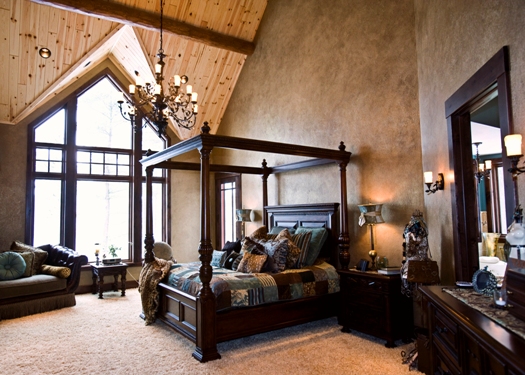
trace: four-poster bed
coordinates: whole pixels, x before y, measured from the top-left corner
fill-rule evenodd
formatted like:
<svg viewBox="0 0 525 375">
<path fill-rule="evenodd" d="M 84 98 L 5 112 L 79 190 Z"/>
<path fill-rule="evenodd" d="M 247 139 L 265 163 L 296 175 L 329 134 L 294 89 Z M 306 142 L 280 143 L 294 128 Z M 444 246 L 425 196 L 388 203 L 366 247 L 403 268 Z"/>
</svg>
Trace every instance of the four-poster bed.
<svg viewBox="0 0 525 375">
<path fill-rule="evenodd" d="M 350 260 L 347 221 L 347 200 L 346 167 L 352 154 L 346 151 L 342 141 L 338 150 L 334 150 L 274 142 L 214 135 L 209 134 L 209 128 L 205 122 L 201 134 L 142 159 L 141 163 L 146 167 L 146 210 L 145 263 L 154 262 L 152 224 L 152 177 L 154 168 L 161 168 L 200 171 L 201 193 L 200 215 L 201 219 L 199 254 L 200 265 L 199 272 L 201 287 L 197 296 L 191 295 L 162 282 L 158 285 L 160 300 L 158 318 L 194 342 L 196 346 L 193 356 L 202 362 L 221 358 L 216 348 L 219 342 L 336 315 L 339 293 L 326 294 L 250 307 L 217 311 L 215 296 L 210 286 L 213 269 L 211 265 L 213 247 L 211 242 L 210 207 L 210 172 L 223 172 L 261 175 L 264 211 L 262 224 L 269 228 L 298 226 L 325 227 L 331 232 L 322 254 L 336 268 L 347 269 Z M 268 206 L 267 180 L 269 175 L 333 163 L 339 164 L 340 178 L 340 203 L 278 206 Z M 215 148 L 222 148 L 307 157 L 305 161 L 269 167 L 264 159 L 261 167 L 214 165 L 210 163 L 210 153 Z M 167 160 L 197 149 L 201 154 L 200 163 L 175 162 Z"/>
</svg>

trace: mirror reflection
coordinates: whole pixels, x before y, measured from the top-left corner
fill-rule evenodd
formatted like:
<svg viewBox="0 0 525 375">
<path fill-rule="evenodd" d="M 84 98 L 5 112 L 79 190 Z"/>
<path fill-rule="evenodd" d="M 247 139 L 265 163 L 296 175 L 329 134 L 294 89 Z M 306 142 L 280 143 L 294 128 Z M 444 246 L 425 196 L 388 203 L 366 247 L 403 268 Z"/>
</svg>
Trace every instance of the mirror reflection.
<svg viewBox="0 0 525 375">
<path fill-rule="evenodd" d="M 502 164 L 502 139 L 499 120 L 497 91 L 495 91 L 482 105 L 471 113 L 471 128 L 473 171 L 477 192 L 478 222 L 478 241 L 481 269 L 487 266 L 495 276 L 500 277 L 504 275 L 506 267 L 506 260 L 503 249 L 508 226 L 505 199 L 505 190 L 503 181 L 504 171 Z"/>
</svg>

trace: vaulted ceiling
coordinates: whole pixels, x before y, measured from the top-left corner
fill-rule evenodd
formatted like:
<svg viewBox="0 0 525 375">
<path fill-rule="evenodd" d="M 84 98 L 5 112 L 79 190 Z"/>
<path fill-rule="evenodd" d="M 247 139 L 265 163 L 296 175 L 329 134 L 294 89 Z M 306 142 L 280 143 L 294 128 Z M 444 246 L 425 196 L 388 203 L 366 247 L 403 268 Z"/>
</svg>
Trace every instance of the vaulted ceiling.
<svg viewBox="0 0 525 375">
<path fill-rule="evenodd" d="M 16 125 L 26 118 L 31 112 L 41 107 L 70 84 L 108 58 L 134 83 L 134 71 L 152 79 L 159 44 L 160 0 L 121 0 L 99 1 L 55 0 L 0 0 L 0 68 L 0 123 Z M 186 74 L 195 91 L 199 93 L 199 107 L 198 124 L 208 120 L 213 133 L 217 130 L 246 58 L 252 54 L 255 48 L 253 41 L 268 0 L 164 0 L 163 43 L 166 58 L 165 77 Z M 190 131 L 171 126 L 181 140 L 199 133 L 199 126 Z M 44 60 L 37 52 L 43 47 L 51 49 L 51 57 Z"/>
</svg>

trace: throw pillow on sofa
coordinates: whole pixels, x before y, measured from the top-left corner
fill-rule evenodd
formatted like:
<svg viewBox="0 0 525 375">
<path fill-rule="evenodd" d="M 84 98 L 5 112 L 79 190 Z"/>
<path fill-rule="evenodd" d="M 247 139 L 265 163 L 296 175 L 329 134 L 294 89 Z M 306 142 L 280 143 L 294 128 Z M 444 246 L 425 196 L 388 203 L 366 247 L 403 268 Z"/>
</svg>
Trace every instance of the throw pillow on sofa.
<svg viewBox="0 0 525 375">
<path fill-rule="evenodd" d="M 4 281 L 7 280 L 13 280 L 21 277 L 24 273 L 26 269 L 26 264 L 22 256 L 15 252 L 5 252 L 0 254 L 0 280 Z"/>
<path fill-rule="evenodd" d="M 41 267 L 44 263 L 48 256 L 47 252 L 17 240 L 11 244 L 11 251 L 18 252 L 16 253 L 29 252 L 27 251 L 34 253 L 34 258 L 32 270 L 32 275 L 39 274 Z"/>
<path fill-rule="evenodd" d="M 44 264 L 41 268 L 41 273 L 42 273 L 54 276 L 65 279 L 69 277 L 71 273 L 71 269 L 67 267 L 59 266 L 55 266 Z"/>
</svg>

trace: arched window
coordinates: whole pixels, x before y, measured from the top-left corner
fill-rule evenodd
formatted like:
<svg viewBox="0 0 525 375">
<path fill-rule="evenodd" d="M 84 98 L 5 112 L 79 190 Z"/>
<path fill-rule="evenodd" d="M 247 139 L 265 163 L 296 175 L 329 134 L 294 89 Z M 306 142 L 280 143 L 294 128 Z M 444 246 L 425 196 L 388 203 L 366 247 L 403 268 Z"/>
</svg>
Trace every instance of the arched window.
<svg viewBox="0 0 525 375">
<path fill-rule="evenodd" d="M 29 145 L 28 214 L 26 226 L 26 240 L 36 246 L 49 243 L 60 244 L 70 247 L 94 260 L 95 243 L 99 243 L 103 253 L 109 256 L 110 247 L 116 248 L 117 256 L 126 261 L 140 262 L 142 258 L 143 223 L 141 218 L 142 186 L 145 180 L 139 161 L 147 149 L 160 150 L 165 148 L 167 140 L 159 138 L 148 125 L 135 133 L 129 122 L 123 119 L 115 102 L 121 91 L 110 74 L 105 73 L 68 97 L 66 101 L 51 110 L 30 126 Z M 165 241 L 168 235 L 166 206 L 168 179 L 165 172 L 159 170 L 154 178 L 155 205 L 161 209 L 155 221 L 157 232 L 163 236 L 155 239 Z"/>
</svg>

